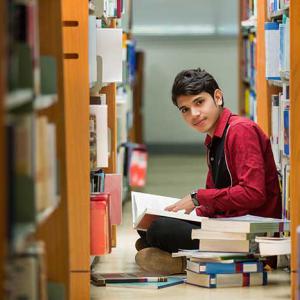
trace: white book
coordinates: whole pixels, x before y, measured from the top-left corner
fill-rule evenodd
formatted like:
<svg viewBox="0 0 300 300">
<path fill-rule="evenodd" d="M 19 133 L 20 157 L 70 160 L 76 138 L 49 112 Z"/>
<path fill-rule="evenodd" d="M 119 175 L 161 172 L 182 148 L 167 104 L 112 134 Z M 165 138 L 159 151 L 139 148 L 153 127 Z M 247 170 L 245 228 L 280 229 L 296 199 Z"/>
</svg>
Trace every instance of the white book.
<svg viewBox="0 0 300 300">
<path fill-rule="evenodd" d="M 100 56 L 102 61 L 102 82 L 108 83 L 113 82 L 122 82 L 122 29 L 116 28 L 97 28 L 97 56 Z"/>
<path fill-rule="evenodd" d="M 238 232 L 234 232 L 210 231 L 199 229 L 192 229 L 192 239 L 197 239 L 201 240 L 203 239 L 222 240 L 247 240 L 251 238 L 251 235 L 247 234 L 249 233 Z"/>
<path fill-rule="evenodd" d="M 279 27 L 279 23 L 275 22 L 266 22 L 265 25 L 265 44 L 266 66 L 266 78 L 270 80 L 280 80 L 280 71 L 279 73 L 280 65 L 280 40 Z"/>
<path fill-rule="evenodd" d="M 175 203 L 181 199 L 162 196 L 150 194 L 135 192 L 131 192 L 132 206 L 132 210 L 133 228 L 146 231 L 150 225 L 153 221 L 159 217 L 167 217 L 179 219 L 189 221 L 199 222 L 199 227 L 202 220 L 208 218 L 197 216 L 195 210 L 189 214 L 185 214 L 184 211 L 172 212 L 166 211 L 165 208 L 170 205 Z"/>
<path fill-rule="evenodd" d="M 90 153 L 91 169 L 96 169 L 106 167 L 108 167 L 108 159 L 109 155 L 108 148 L 108 116 L 107 105 L 90 105 Z"/>
<path fill-rule="evenodd" d="M 272 118 L 272 135 L 271 139 L 272 147 L 274 158 L 277 168 L 279 168 L 280 164 L 280 160 L 279 141 L 279 136 L 280 118 L 279 99 L 279 95 L 272 95 L 272 108 L 271 112 Z"/>
<path fill-rule="evenodd" d="M 88 43 L 89 51 L 89 79 L 90 87 L 94 86 L 93 85 L 97 80 L 97 62 L 96 51 L 97 53 L 96 40 L 97 37 L 96 32 L 96 16 L 89 16 L 89 45 Z"/>
<path fill-rule="evenodd" d="M 246 215 L 244 216 L 228 218 L 208 218 L 203 220 L 200 227 L 204 230 L 212 231 L 233 232 L 255 233 L 274 232 L 280 232 L 289 231 L 290 227 L 290 223 L 288 220 L 282 219 L 268 218 L 250 215 Z"/>
<path fill-rule="evenodd" d="M 279 238 L 273 237 L 256 237 L 255 240 L 259 245 L 259 251 L 261 256 L 283 255 L 286 255 L 291 254 L 291 241 L 290 237 Z"/>
</svg>

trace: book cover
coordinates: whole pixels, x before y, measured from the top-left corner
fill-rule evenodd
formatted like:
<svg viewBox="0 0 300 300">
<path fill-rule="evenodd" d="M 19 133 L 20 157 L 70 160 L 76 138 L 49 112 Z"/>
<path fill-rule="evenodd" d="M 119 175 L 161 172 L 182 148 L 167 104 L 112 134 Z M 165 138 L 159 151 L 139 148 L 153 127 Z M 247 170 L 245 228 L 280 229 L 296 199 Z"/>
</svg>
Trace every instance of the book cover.
<svg viewBox="0 0 300 300">
<path fill-rule="evenodd" d="M 109 198 L 111 199 L 110 212 L 111 224 L 114 225 L 120 225 L 122 220 L 122 178 L 121 174 L 105 174 L 104 185 L 104 192 L 106 193 L 110 193 L 111 197 Z"/>
<path fill-rule="evenodd" d="M 203 219 L 201 226 L 203 230 L 213 231 L 232 232 L 257 233 L 270 232 L 282 232 L 290 230 L 290 221 L 283 219 L 267 218 L 249 215 L 244 216 L 229 218 L 211 218 Z"/>
<path fill-rule="evenodd" d="M 224 274 L 215 274 L 197 273 L 187 270 L 187 278 L 186 283 L 203 287 L 212 288 L 238 287 L 254 286 L 263 285 L 267 285 L 267 272 L 244 273 Z"/>
<path fill-rule="evenodd" d="M 122 29 L 118 28 L 97 28 L 97 56 L 100 56 L 102 60 L 102 82 L 108 83 L 113 82 L 121 82 L 122 80 Z"/>
<path fill-rule="evenodd" d="M 245 273 L 262 272 L 263 270 L 263 264 L 262 262 L 257 260 L 258 259 L 247 259 L 244 261 L 237 261 L 232 263 L 212 262 L 197 262 L 189 260 L 187 262 L 187 269 L 194 272 L 199 273 L 219 274 L 238 273 Z"/>
<path fill-rule="evenodd" d="M 168 277 L 166 276 L 160 276 L 153 274 L 142 272 L 134 272 L 132 273 L 95 273 L 91 274 L 91 279 L 93 284 L 99 286 L 104 286 L 109 283 L 127 283 L 152 282 L 164 282 L 168 281 Z"/>
<path fill-rule="evenodd" d="M 266 71 L 266 79 L 271 80 L 281 80 L 279 71 L 280 65 L 280 54 L 279 56 L 280 48 L 280 40 L 279 27 L 279 23 L 275 22 L 266 22 L 265 25 L 265 39 Z"/>
<path fill-rule="evenodd" d="M 258 241 L 259 247 L 260 256 L 284 255 L 288 255 L 291 254 L 291 238 L 289 237 L 284 237 L 280 238 L 276 237 L 258 237 L 255 239 L 257 243 Z"/>
<path fill-rule="evenodd" d="M 107 105 L 90 105 L 90 148 L 90 163 L 92 171 L 98 168 L 108 167 L 108 164 L 108 116 Z"/>
<path fill-rule="evenodd" d="M 176 285 L 184 283 L 184 278 L 182 277 L 168 277 L 168 280 L 164 282 L 142 282 L 134 283 L 136 282 L 126 283 L 107 283 L 106 286 L 109 287 L 128 288 L 147 289 L 160 289 Z"/>
<path fill-rule="evenodd" d="M 110 195 L 103 193 L 96 193 L 91 195 L 90 204 L 90 227 L 91 225 L 90 232 L 91 235 L 90 240 L 90 255 L 102 255 L 107 254 L 111 252 L 111 227 L 109 214 L 110 208 Z"/>
<path fill-rule="evenodd" d="M 229 240 L 209 239 L 201 239 L 199 243 L 199 250 L 202 251 L 226 252 L 251 253 L 255 253 L 258 251 L 258 247 L 257 243 L 252 240 Z"/>
</svg>

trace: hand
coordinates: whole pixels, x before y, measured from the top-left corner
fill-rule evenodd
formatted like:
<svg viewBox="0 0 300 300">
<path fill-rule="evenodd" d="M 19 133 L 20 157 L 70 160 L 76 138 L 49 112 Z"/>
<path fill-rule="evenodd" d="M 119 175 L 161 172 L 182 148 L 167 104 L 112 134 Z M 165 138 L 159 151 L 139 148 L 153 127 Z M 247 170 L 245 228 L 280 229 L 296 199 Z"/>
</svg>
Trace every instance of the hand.
<svg viewBox="0 0 300 300">
<path fill-rule="evenodd" d="M 176 203 L 169 206 L 164 209 L 168 211 L 176 212 L 180 210 L 185 210 L 186 215 L 187 214 L 190 214 L 193 210 L 195 207 L 195 206 L 191 198 L 191 195 L 189 194 L 180 200 L 176 202 Z"/>
</svg>

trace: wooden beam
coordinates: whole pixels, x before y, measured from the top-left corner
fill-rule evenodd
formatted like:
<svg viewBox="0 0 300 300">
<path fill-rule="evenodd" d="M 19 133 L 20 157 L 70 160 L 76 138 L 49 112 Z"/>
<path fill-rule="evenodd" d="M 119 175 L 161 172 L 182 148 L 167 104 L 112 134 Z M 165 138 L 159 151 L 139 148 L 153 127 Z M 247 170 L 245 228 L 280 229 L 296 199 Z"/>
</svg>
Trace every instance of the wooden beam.
<svg viewBox="0 0 300 300">
<path fill-rule="evenodd" d="M 268 85 L 265 74 L 265 34 L 264 25 L 267 19 L 267 0 L 262 0 L 258 3 L 257 12 L 257 43 L 256 47 L 257 69 L 256 88 L 257 96 L 257 122 L 266 134 L 269 136 L 271 135 L 271 92 Z"/>
<path fill-rule="evenodd" d="M 297 228 L 300 224 L 300 194 L 299 190 L 300 174 L 300 141 L 299 128 L 300 106 L 300 94 L 299 90 L 300 74 L 300 41 L 299 37 L 300 29 L 300 1 L 290 1 L 290 49 L 291 53 L 290 60 L 290 133 L 290 147 L 291 151 L 290 162 L 291 167 L 290 176 L 290 197 L 291 205 L 290 209 L 291 213 L 291 236 L 292 242 L 291 265 L 291 289 L 292 299 L 299 299 L 299 286 L 297 286 L 297 281 L 300 274 L 296 273 L 299 261 L 298 253 L 299 243 L 297 236 Z"/>
</svg>

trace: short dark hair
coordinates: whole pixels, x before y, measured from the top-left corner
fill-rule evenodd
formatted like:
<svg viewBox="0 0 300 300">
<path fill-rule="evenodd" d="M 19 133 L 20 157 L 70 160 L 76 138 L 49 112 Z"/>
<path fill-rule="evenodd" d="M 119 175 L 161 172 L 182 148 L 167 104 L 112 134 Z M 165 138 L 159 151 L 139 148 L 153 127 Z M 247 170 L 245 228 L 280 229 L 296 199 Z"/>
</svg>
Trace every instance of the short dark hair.
<svg viewBox="0 0 300 300">
<path fill-rule="evenodd" d="M 201 93 L 201 92 L 205 92 L 209 93 L 214 100 L 214 93 L 216 89 L 220 89 L 218 84 L 212 75 L 207 72 L 203 69 L 199 68 L 194 69 L 184 70 L 177 74 L 174 81 L 172 89 L 172 101 L 176 107 L 177 105 L 178 107 L 177 100 L 178 97 L 184 95 L 197 95 Z M 224 100 L 222 98 L 222 108 L 224 104 Z"/>
</svg>

